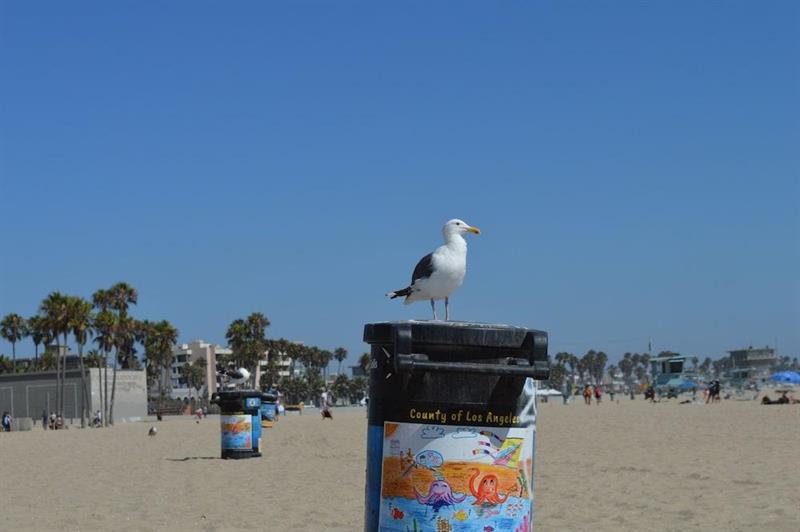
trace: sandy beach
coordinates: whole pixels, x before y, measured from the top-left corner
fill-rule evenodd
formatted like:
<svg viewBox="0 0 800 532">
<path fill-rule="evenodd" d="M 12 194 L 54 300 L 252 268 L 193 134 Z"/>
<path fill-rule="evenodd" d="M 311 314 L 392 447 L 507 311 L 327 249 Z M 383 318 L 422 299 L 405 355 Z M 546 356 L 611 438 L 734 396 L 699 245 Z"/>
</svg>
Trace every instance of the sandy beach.
<svg viewBox="0 0 800 532">
<path fill-rule="evenodd" d="M 191 418 L 171 418 L 159 423 L 157 437 L 146 436 L 151 422 L 123 423 L 106 430 L 35 431 L 0 434 L 2 497 L 0 501 L 0 530 L 189 530 L 360 531 L 363 524 L 366 419 L 364 408 L 336 408 L 334 422 L 322 421 L 314 409 L 282 418 L 276 428 L 265 431 L 265 457 L 239 461 L 219 459 L 218 418 L 210 417 L 197 424 Z M 795 532 L 800 529 L 800 406 L 762 406 L 754 402 L 726 401 L 717 405 L 648 404 L 640 399 L 588 406 L 576 402 L 565 407 L 554 401 L 540 405 L 535 470 L 536 531 L 675 531 L 698 530 Z"/>
</svg>

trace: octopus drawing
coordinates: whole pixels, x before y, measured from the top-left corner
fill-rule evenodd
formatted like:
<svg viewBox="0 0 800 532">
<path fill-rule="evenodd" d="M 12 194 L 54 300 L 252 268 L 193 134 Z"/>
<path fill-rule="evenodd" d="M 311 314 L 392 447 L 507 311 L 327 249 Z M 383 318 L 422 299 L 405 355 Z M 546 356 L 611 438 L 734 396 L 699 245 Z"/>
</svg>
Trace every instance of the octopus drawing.
<svg viewBox="0 0 800 532">
<path fill-rule="evenodd" d="M 414 493 L 418 502 L 432 507 L 435 514 L 444 506 L 450 506 L 462 502 L 466 499 L 466 495 L 462 495 L 460 499 L 454 493 L 450 485 L 445 480 L 434 480 L 429 486 L 427 495 L 422 495 L 414 487 Z"/>
<path fill-rule="evenodd" d="M 493 474 L 486 474 L 477 484 L 477 489 L 475 486 L 475 481 L 480 474 L 479 469 L 473 469 L 474 473 L 469 478 L 468 483 L 470 491 L 476 500 L 472 505 L 495 505 L 504 503 L 509 497 L 508 492 L 503 496 L 498 492 L 499 486 L 499 481 L 497 476 Z"/>
</svg>

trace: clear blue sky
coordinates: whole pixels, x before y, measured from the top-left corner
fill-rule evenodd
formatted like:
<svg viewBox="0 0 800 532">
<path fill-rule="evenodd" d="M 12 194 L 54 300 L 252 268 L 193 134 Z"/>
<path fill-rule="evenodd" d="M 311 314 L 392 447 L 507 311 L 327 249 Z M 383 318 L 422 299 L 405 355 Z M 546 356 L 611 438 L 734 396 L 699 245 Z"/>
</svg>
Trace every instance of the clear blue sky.
<svg viewBox="0 0 800 532">
<path fill-rule="evenodd" d="M 781 353 L 800 357 L 800 147 L 798 2 L 587 2 L 539 2 L 1 2 L 2 58 L 0 65 L 0 209 L 3 231 L 0 252 L 0 313 L 34 314 L 41 299 L 54 290 L 85 296 L 122 279 L 140 290 L 136 317 L 173 321 L 183 342 L 198 338 L 222 343 L 228 322 L 258 309 L 273 321 L 268 334 L 351 351 L 351 361 L 367 347 L 360 341 L 364 322 L 430 316 L 425 302 L 406 307 L 382 294 L 406 285 L 416 260 L 440 243 L 440 225 L 456 216 L 482 228 L 483 234 L 470 240 L 469 270 L 464 287 L 452 300 L 454 318 L 511 323 L 547 330 L 552 352 L 604 349 L 614 361 L 625 351 L 670 349 L 690 355 L 720 357 L 727 348 L 778 343 Z M 27 340 L 17 354 L 33 351 Z"/>
</svg>

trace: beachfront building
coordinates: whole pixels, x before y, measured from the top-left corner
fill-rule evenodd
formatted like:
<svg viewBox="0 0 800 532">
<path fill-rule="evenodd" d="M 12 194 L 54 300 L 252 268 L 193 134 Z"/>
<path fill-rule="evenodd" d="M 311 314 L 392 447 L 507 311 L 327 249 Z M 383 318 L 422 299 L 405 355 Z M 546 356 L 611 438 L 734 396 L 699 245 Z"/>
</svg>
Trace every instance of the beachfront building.
<svg viewBox="0 0 800 532">
<path fill-rule="evenodd" d="M 232 351 L 227 347 L 211 343 L 199 339 L 194 341 L 176 346 L 173 352 L 173 361 L 168 374 L 170 386 L 169 395 L 173 398 L 186 398 L 206 395 L 210 396 L 217 391 L 217 382 L 216 371 L 217 357 L 221 355 L 231 355 Z M 181 368 L 197 360 L 205 360 L 206 369 L 205 386 L 199 391 L 191 388 L 181 375 Z"/>
<path fill-rule="evenodd" d="M 776 355 L 774 349 L 767 346 L 760 348 L 756 348 L 749 346 L 748 348 L 728 351 L 732 369 L 731 371 L 739 375 L 745 375 L 749 378 L 766 378 L 771 372 L 771 368 L 779 363 L 779 359 Z"/>
<path fill-rule="evenodd" d="M 285 352 L 271 353 L 269 349 L 264 352 L 264 356 L 259 362 L 256 371 L 255 380 L 256 386 L 260 386 L 261 375 L 266 371 L 271 357 L 277 357 L 276 364 L 278 368 L 278 378 L 289 377 L 292 373 L 292 358 Z M 293 344 L 303 345 L 303 343 L 299 341 L 292 341 Z M 297 375 L 297 370 L 295 370 L 295 375 Z"/>
<path fill-rule="evenodd" d="M 219 357 L 232 355 L 233 351 L 228 347 L 203 341 L 199 339 L 194 341 L 176 346 L 173 352 L 173 360 L 168 377 L 170 397 L 182 399 L 196 397 L 210 396 L 218 390 L 219 384 L 216 368 Z M 198 391 L 189 387 L 187 382 L 181 375 L 181 367 L 200 359 L 205 360 L 206 373 L 205 378 L 206 385 Z M 280 353 L 276 362 L 279 368 L 278 377 L 288 377 L 291 373 L 292 360 L 284 353 Z M 256 369 L 255 382 L 258 383 L 262 372 L 266 369 L 269 357 L 275 355 L 266 350 Z M 151 396 L 158 396 L 158 391 L 154 388 L 151 392 Z"/>
<path fill-rule="evenodd" d="M 40 420 L 44 412 L 54 412 L 56 407 L 56 372 L 52 371 L 0 374 L 0 410 L 9 412 L 14 418 L 28 418 Z M 118 369 L 116 377 L 116 388 L 114 392 L 114 420 L 135 420 L 147 415 L 146 378 L 144 370 L 126 370 Z M 63 415 L 69 421 L 79 419 L 83 400 L 80 372 L 76 365 L 71 364 L 67 366 L 63 389 Z M 86 373 L 88 396 L 87 408 L 90 413 L 101 408 L 101 374 L 101 370 L 97 368 L 87 368 Z M 112 387 L 113 372 L 110 368 L 107 373 L 109 394 Z"/>
</svg>

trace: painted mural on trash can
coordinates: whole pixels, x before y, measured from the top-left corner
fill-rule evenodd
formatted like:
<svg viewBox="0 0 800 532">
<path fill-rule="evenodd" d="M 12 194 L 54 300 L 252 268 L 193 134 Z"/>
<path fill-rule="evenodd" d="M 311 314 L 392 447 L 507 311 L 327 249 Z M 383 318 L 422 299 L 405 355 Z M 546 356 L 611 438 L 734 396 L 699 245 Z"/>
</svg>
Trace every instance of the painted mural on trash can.
<svg viewBox="0 0 800 532">
<path fill-rule="evenodd" d="M 384 431 L 380 518 L 380 531 L 427 531 L 526 532 L 530 530 L 533 498 L 532 489 L 534 445 L 534 426 L 460 426 L 429 424 L 385 422 Z"/>
</svg>

